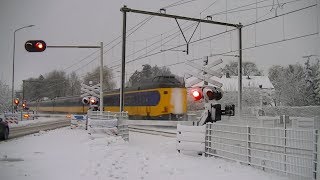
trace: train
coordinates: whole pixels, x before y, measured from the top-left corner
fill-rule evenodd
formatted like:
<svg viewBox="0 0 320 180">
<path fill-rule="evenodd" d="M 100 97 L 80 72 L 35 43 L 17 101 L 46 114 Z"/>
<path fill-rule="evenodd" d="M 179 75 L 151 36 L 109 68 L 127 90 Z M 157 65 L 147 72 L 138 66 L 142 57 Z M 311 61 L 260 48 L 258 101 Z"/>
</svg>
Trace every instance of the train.
<svg viewBox="0 0 320 180">
<path fill-rule="evenodd" d="M 175 76 L 158 76 L 141 83 L 138 85 L 124 89 L 124 111 L 128 112 L 129 119 L 149 119 L 162 120 L 160 119 L 177 120 L 182 119 L 186 117 L 187 109 L 187 90 L 184 83 L 179 81 Z M 29 102 L 28 107 L 32 110 L 44 113 L 51 113 L 86 114 L 89 109 L 89 106 L 83 104 L 81 96 L 77 96 L 73 97 L 61 97 L 50 100 L 35 102 Z M 103 94 L 103 111 L 120 112 L 120 98 L 119 89 L 111 91 L 105 92 Z"/>
</svg>

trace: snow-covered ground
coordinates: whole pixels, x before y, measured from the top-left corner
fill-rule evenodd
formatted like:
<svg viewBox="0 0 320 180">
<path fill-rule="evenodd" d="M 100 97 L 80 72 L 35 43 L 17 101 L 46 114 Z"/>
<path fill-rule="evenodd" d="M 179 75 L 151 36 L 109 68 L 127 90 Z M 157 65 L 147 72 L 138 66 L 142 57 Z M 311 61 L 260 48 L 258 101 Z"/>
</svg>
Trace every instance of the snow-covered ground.
<svg viewBox="0 0 320 180">
<path fill-rule="evenodd" d="M 111 180 L 125 179 L 132 180 L 203 180 L 207 179 L 228 180 L 285 180 L 286 178 L 267 173 L 253 168 L 230 162 L 220 159 L 195 156 L 191 156 L 180 154 L 175 149 L 175 138 L 135 133 L 130 132 L 130 142 L 125 142 L 119 137 L 107 137 L 99 135 L 88 135 L 87 131 L 79 129 L 71 129 L 68 127 L 49 131 L 10 140 L 6 142 L 0 142 L 0 180 L 17 180 L 21 179 L 26 180 L 94 180 L 98 179 Z"/>
</svg>

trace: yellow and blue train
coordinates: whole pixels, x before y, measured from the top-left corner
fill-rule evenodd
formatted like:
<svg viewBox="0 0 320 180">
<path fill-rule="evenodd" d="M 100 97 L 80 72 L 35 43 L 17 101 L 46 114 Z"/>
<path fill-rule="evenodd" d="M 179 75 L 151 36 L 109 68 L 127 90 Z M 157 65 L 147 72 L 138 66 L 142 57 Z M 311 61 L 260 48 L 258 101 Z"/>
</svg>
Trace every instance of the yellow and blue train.
<svg viewBox="0 0 320 180">
<path fill-rule="evenodd" d="M 127 111 L 130 119 L 180 119 L 186 117 L 187 107 L 187 92 L 184 83 L 180 82 L 175 76 L 158 76 L 137 86 L 129 88 L 125 88 L 124 93 L 124 110 Z M 46 113 L 74 113 L 85 114 L 88 110 L 88 106 L 82 104 L 82 98 L 78 96 L 76 97 L 62 97 L 51 100 L 29 103 L 30 109 Z M 115 91 L 105 92 L 103 100 L 104 104 L 104 111 L 118 112 L 120 111 L 119 90 L 113 90 Z"/>
</svg>

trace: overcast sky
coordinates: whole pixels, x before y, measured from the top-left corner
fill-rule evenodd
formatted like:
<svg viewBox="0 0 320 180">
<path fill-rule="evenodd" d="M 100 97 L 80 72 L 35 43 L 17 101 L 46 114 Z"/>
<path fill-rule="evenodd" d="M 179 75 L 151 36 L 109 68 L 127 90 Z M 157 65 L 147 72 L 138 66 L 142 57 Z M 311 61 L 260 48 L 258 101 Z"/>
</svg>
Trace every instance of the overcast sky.
<svg viewBox="0 0 320 180">
<path fill-rule="evenodd" d="M 99 65 L 99 59 L 94 59 L 99 55 L 99 51 L 88 58 L 83 59 L 98 50 L 94 49 L 57 49 L 49 48 L 41 53 L 28 53 L 24 48 L 24 44 L 27 40 L 36 39 L 42 39 L 49 45 L 98 45 L 102 41 L 105 45 L 121 35 L 122 31 L 122 14 L 119 9 L 125 4 L 130 8 L 151 11 L 157 11 L 162 7 L 172 5 L 166 9 L 168 14 L 173 14 L 194 17 L 201 17 L 225 11 L 226 7 L 230 12 L 212 16 L 214 21 L 226 21 L 230 23 L 241 23 L 246 25 L 257 20 L 261 20 L 315 4 L 317 0 L 244 0 L 240 1 L 234 0 L 193 0 L 181 0 L 112 0 L 57 0 L 53 1 L 45 0 L 30 0 L 26 1 L 10 0 L 0 0 L 0 71 L 0 79 L 10 86 L 12 81 L 13 41 L 14 31 L 21 27 L 29 25 L 36 25 L 33 27 L 22 29 L 16 32 L 15 67 L 15 89 L 19 89 L 24 79 L 45 74 L 53 70 L 64 70 L 68 73 L 75 71 L 81 76 Z M 243 28 L 243 46 L 248 49 L 244 50 L 243 60 L 255 62 L 265 72 L 273 65 L 285 65 L 305 62 L 302 56 L 311 55 L 320 55 L 320 44 L 319 35 L 312 35 L 319 32 L 319 7 L 315 6 L 301 11 Z M 211 38 L 206 39 L 190 44 L 189 54 L 177 50 L 186 50 L 185 45 L 174 50 L 141 59 L 136 58 L 158 52 L 184 43 L 183 35 L 177 33 L 176 37 L 171 35 L 179 30 L 174 19 L 154 17 L 128 37 L 127 48 L 128 61 L 135 60 L 127 65 L 128 75 L 136 70 L 140 70 L 142 64 L 148 63 L 160 66 L 169 66 L 172 71 L 179 75 L 183 75 L 189 67 L 182 62 L 221 53 L 238 50 L 238 31 L 234 31 Z M 105 51 L 110 49 L 104 56 L 104 64 L 113 69 L 116 81 L 120 81 L 118 77 L 120 69 L 115 65 L 121 64 L 121 43 L 113 48 L 110 48 L 121 40 L 121 38 L 111 45 L 105 47 Z M 232 29 L 216 25 L 200 24 L 190 42 Z M 128 30 L 149 16 L 143 15 L 128 13 Z M 226 56 L 211 56 L 209 62 L 221 58 L 227 63 L 238 58 Z M 237 10 L 252 9 L 233 13 L 229 10 L 238 7 L 257 2 L 257 10 L 255 4 Z M 189 39 L 196 25 L 184 32 L 185 38 Z M 192 25 L 192 22 L 178 21 L 182 28 Z M 263 46 L 259 45 L 288 39 L 295 39 Z M 284 6 L 280 7 L 278 3 L 287 2 Z M 311 35 L 302 38 L 296 38 L 304 35 Z M 239 52 L 232 52 L 233 56 Z M 261 46 L 254 48 L 248 47 Z M 179 63 L 178 65 L 170 66 Z"/>
</svg>

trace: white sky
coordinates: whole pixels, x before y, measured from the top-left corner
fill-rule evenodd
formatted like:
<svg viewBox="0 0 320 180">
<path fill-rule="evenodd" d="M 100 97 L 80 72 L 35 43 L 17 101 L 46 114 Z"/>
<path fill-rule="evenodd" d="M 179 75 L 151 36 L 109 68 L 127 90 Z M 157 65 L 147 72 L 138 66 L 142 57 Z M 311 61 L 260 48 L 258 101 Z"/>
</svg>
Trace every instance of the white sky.
<svg viewBox="0 0 320 180">
<path fill-rule="evenodd" d="M 67 180 L 74 179 L 81 180 L 112 179 L 129 180 L 147 179 L 158 180 L 184 180 L 205 179 L 212 178 L 222 180 L 286 180 L 288 178 L 281 177 L 249 167 L 219 159 L 185 155 L 177 153 L 175 144 L 177 139 L 160 136 L 149 135 L 137 133 L 130 133 L 130 142 L 128 143 L 116 137 L 107 137 L 99 135 L 88 135 L 87 131 L 78 129 L 71 129 L 67 127 L 60 129 L 40 133 L 10 140 L 6 142 L 0 142 L 0 179 L 49 180 Z M 24 160 L 9 162 L 4 160 L 11 160 Z"/>
<path fill-rule="evenodd" d="M 13 35 L 14 30 L 32 23 L 35 27 L 23 29 L 16 33 L 15 68 L 15 89 L 20 89 L 23 80 L 32 77 L 37 77 L 41 74 L 45 74 L 55 69 L 65 70 L 69 73 L 75 70 L 80 75 L 95 68 L 99 63 L 98 59 L 86 65 L 90 61 L 99 54 L 97 53 L 85 60 L 81 60 L 96 50 L 84 49 L 48 49 L 42 53 L 28 53 L 24 48 L 24 43 L 31 39 L 41 39 L 46 41 L 48 45 L 98 45 L 101 40 L 106 44 L 121 34 L 122 26 L 122 14 L 119 9 L 125 4 L 130 8 L 152 11 L 157 11 L 163 7 L 179 1 L 165 0 L 160 1 L 152 0 L 131 0 L 113 1 L 93 0 L 89 1 L 81 0 L 71 0 L 67 1 L 59 0 L 54 1 L 44 0 L 30 0 L 26 1 L 10 0 L 0 0 L 0 56 L 0 79 L 11 85 L 12 75 Z M 244 48 L 276 41 L 293 38 L 319 32 L 317 17 L 320 13 L 319 7 L 313 7 L 302 11 L 252 26 L 243 29 L 243 44 Z M 277 64 L 281 65 L 294 64 L 298 62 L 303 63 L 305 55 L 320 55 L 320 43 L 319 36 L 316 35 L 243 51 L 243 60 L 255 62 L 259 68 L 266 70 L 272 65 Z M 176 51 L 171 51 L 139 60 L 127 65 L 128 75 L 137 69 L 141 69 L 141 65 L 147 63 L 165 66 L 213 54 L 236 50 L 238 46 L 238 35 L 236 31 L 218 37 L 205 40 L 195 44 L 191 44 L 189 55 Z M 166 45 L 164 37 L 179 29 L 174 19 L 167 19 L 156 17 L 144 25 L 128 38 L 127 47 L 127 55 L 137 53 L 127 58 L 128 61 L 145 54 L 152 49 L 151 44 L 162 39 L 162 43 L 158 43 L 159 48 L 151 52 L 157 52 L 185 42 L 181 34 Z M 227 21 L 231 23 L 241 23 L 245 25 L 256 20 L 256 17 L 263 19 L 275 16 L 275 11 L 270 12 L 273 2 L 289 2 L 276 12 L 280 14 L 311 5 L 316 3 L 316 0 L 267 0 L 257 6 L 269 6 L 264 8 L 259 8 L 257 15 L 255 9 L 248 11 L 218 15 L 213 16 L 213 20 L 220 21 Z M 236 7 L 256 2 L 256 0 L 218 0 L 208 8 L 214 1 L 210 0 L 197 0 L 178 6 L 167 8 L 167 13 L 193 17 L 200 17 L 200 11 L 202 17 L 223 11 L 227 8 L 229 10 Z M 104 55 L 104 64 L 114 69 L 115 76 L 119 76 L 119 69 L 113 67 L 121 62 L 121 42 L 119 46 L 114 47 Z M 226 27 L 214 25 L 202 25 L 198 28 L 192 40 L 196 40 L 216 33 L 225 31 Z M 148 16 L 128 13 L 128 30 Z M 178 75 L 183 75 L 188 66 L 183 64 L 170 66 L 171 70 Z M 221 57 L 225 63 L 238 58 L 222 56 L 210 58 L 209 62 Z M 192 29 L 185 33 L 187 40 L 192 33 Z M 184 25 L 184 21 L 178 21 L 183 28 L 191 22 Z M 241 9 L 255 8 L 255 4 Z M 186 48 L 180 46 L 180 51 Z M 106 46 L 106 50 L 112 46 Z M 117 77 L 114 81 L 120 81 Z M 277 7 L 276 3 L 273 7 Z"/>
</svg>

